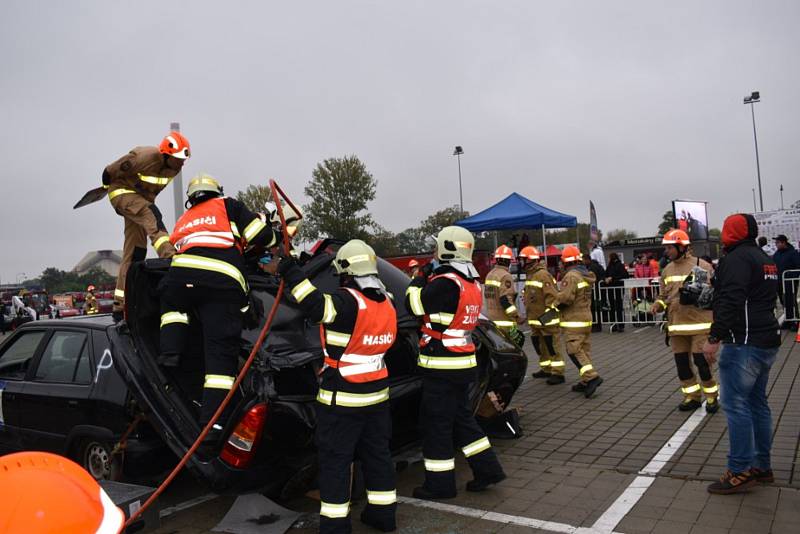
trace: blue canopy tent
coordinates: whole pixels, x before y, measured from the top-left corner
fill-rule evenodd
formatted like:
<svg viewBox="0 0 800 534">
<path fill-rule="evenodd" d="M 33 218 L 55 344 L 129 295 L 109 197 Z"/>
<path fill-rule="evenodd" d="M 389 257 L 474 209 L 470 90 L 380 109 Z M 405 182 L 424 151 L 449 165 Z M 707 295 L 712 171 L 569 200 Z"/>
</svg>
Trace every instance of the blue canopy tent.
<svg viewBox="0 0 800 534">
<path fill-rule="evenodd" d="M 501 230 L 532 229 L 542 228 L 544 251 L 547 247 L 544 231 L 548 228 L 565 228 L 577 226 L 577 218 L 542 206 L 515 192 L 494 205 L 476 214 L 456 222 L 455 224 L 474 232 Z"/>
</svg>

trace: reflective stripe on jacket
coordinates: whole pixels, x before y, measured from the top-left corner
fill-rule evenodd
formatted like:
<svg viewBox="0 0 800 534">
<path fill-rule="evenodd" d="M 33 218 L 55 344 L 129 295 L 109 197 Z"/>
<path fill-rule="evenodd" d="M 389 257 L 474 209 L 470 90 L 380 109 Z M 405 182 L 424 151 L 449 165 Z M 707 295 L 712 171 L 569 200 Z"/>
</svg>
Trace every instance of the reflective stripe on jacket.
<svg viewBox="0 0 800 534">
<path fill-rule="evenodd" d="M 697 266 L 713 274 L 713 266 L 706 262 L 693 256 L 688 251 L 685 255 L 669 263 L 661 272 L 659 296 L 657 302 L 667 310 L 667 327 L 669 335 L 705 335 L 709 333 L 711 327 L 713 315 L 712 310 L 704 310 L 692 305 L 684 305 L 680 303 L 680 290 L 686 278 L 692 273 L 692 269 Z"/>
</svg>

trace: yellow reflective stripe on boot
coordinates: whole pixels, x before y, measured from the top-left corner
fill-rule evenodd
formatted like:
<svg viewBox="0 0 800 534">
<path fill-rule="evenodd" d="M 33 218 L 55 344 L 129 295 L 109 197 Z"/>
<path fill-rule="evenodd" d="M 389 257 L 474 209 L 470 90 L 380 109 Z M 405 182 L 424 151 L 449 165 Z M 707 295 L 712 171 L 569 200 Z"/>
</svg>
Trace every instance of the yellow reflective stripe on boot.
<svg viewBox="0 0 800 534">
<path fill-rule="evenodd" d="M 508 315 L 509 315 L 516 312 L 517 311 L 516 306 L 512 304 L 512 305 L 508 307 L 503 311 Z"/>
<path fill-rule="evenodd" d="M 120 188 L 109 192 L 108 195 L 109 200 L 116 198 L 118 196 L 125 194 L 133 194 L 137 193 L 136 191 L 128 189 Z"/>
<path fill-rule="evenodd" d="M 243 236 L 245 240 L 250 241 L 254 239 L 258 233 L 262 231 L 267 225 L 258 218 L 256 218 L 250 223 L 246 226 L 243 232 Z"/>
<path fill-rule="evenodd" d="M 490 448 L 491 445 L 487 437 L 485 436 L 461 448 L 466 458 L 468 458 L 486 450 Z"/>
<path fill-rule="evenodd" d="M 205 377 L 204 388 L 215 389 L 221 389 L 230 390 L 235 382 L 235 377 L 226 375 L 222 375 L 206 374 Z"/>
<path fill-rule="evenodd" d="M 565 366 L 565 362 L 563 361 L 551 361 L 550 366 L 553 368 L 559 367 L 563 367 Z"/>
<path fill-rule="evenodd" d="M 164 235 L 155 240 L 156 241 L 152 244 L 154 248 L 157 252 L 161 246 L 166 242 L 167 242 L 171 241 L 168 235 Z"/>
<path fill-rule="evenodd" d="M 389 505 L 395 503 L 397 500 L 396 490 L 386 491 L 375 491 L 367 490 L 368 503 L 375 505 Z"/>
<path fill-rule="evenodd" d="M 564 328 L 583 328 L 592 326 L 592 321 L 561 321 L 560 326 Z"/>
<path fill-rule="evenodd" d="M 389 398 L 389 387 L 377 392 L 365 394 L 358 394 L 340 391 L 336 392 L 330 391 L 320 388 L 318 392 L 317 401 L 323 404 L 347 407 L 364 407 L 386 402 Z"/>
<path fill-rule="evenodd" d="M 326 344 L 342 347 L 347 347 L 351 337 L 350 334 L 343 333 L 330 330 L 326 330 Z"/>
<path fill-rule="evenodd" d="M 717 384 L 708 387 L 704 386 L 702 388 L 703 392 L 709 394 L 717 393 L 719 389 Z"/>
<path fill-rule="evenodd" d="M 241 272 L 235 267 L 227 262 L 195 255 L 181 254 L 173 257 L 171 265 L 173 267 L 193 268 L 221 273 L 231 277 L 240 284 L 244 292 L 248 291 L 247 283 Z"/>
<path fill-rule="evenodd" d="M 668 326 L 668 332 L 691 332 L 705 330 L 711 328 L 712 323 L 708 323 L 686 324 L 677 324 Z"/>
<path fill-rule="evenodd" d="M 298 303 L 302 302 L 315 288 L 313 285 L 308 279 L 304 279 L 291 289 L 292 295 Z"/>
<path fill-rule="evenodd" d="M 581 377 L 588 372 L 593 370 L 593 366 L 590 364 L 589 364 L 582 366 L 579 370 L 579 374 Z"/>
<path fill-rule="evenodd" d="M 174 311 L 170 311 L 165 313 L 161 315 L 160 328 L 162 328 L 166 325 L 176 323 L 189 324 L 189 318 L 187 314 L 179 312 Z"/>
<path fill-rule="evenodd" d="M 424 458 L 424 466 L 426 471 L 436 472 L 440 472 L 451 471 L 455 469 L 455 460 L 454 458 L 442 460 L 437 460 Z"/>
<path fill-rule="evenodd" d="M 496 325 L 496 326 L 501 328 L 506 327 L 512 327 L 516 324 L 512 321 L 498 320 L 492 322 Z"/>
<path fill-rule="evenodd" d="M 332 297 L 330 294 L 323 294 L 324 302 L 324 307 L 322 321 L 320 321 L 324 324 L 328 324 L 333 322 L 337 316 L 337 312 L 334 305 Z"/>
<path fill-rule="evenodd" d="M 551 360 L 547 360 L 541 361 L 540 359 L 539 363 L 540 367 L 547 367 L 551 366 L 552 362 Z"/>
<path fill-rule="evenodd" d="M 350 503 L 349 501 L 342 504 L 334 504 L 321 501 L 320 504 L 320 515 L 323 516 L 334 519 L 347 517 L 349 513 Z"/>
<path fill-rule="evenodd" d="M 477 362 L 475 354 L 453 357 L 437 357 L 420 354 L 418 358 L 418 365 L 424 368 L 450 370 L 467 369 L 472 368 L 477 366 Z"/>
<path fill-rule="evenodd" d="M 683 393 L 688 395 L 692 393 L 694 393 L 700 391 L 701 387 L 699 384 L 694 384 L 694 385 L 686 387 L 682 387 L 681 389 Z"/>
<path fill-rule="evenodd" d="M 411 306 L 411 310 L 413 314 L 419 316 L 424 315 L 424 309 L 421 298 L 421 293 L 422 289 L 418 287 L 409 286 L 406 292 Z"/>
</svg>

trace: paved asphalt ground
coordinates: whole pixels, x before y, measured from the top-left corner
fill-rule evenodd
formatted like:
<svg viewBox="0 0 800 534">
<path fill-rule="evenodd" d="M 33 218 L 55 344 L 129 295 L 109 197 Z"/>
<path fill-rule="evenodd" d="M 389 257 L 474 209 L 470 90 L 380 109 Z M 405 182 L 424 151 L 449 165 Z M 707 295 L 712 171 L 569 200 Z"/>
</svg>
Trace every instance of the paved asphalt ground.
<svg viewBox="0 0 800 534">
<path fill-rule="evenodd" d="M 635 328 L 622 333 L 593 334 L 594 362 L 605 381 L 594 398 L 588 400 L 568 388 L 578 373 L 569 363 L 566 385 L 548 386 L 542 381 L 527 378 L 511 405 L 520 411 L 525 434 L 521 439 L 494 442 L 509 479 L 481 495 L 461 491 L 458 497 L 433 510 L 428 504 L 410 499 L 412 488 L 423 479 L 422 465 L 417 462 L 398 474 L 398 493 L 401 497 L 398 513 L 399 532 L 415 533 L 529 532 L 717 534 L 800 533 L 800 378 L 800 346 L 788 331 L 771 376 L 769 392 L 775 428 L 773 456 L 776 484 L 757 488 L 744 495 L 710 496 L 704 487 L 724 471 L 727 439 L 724 413 L 706 416 L 704 411 L 687 414 L 675 410 L 681 399 L 672 355 L 658 327 Z M 217 498 L 164 518 L 158 533 L 209 533 L 231 505 L 233 498 Z M 288 508 L 308 513 L 290 532 L 297 534 L 315 532 L 318 503 L 310 497 L 284 503 Z M 186 476 L 164 496 L 165 507 L 204 493 Z M 456 466 L 460 489 L 471 476 L 462 457 Z M 363 503 L 354 504 L 354 532 L 376 532 L 361 525 L 357 518 Z"/>
</svg>

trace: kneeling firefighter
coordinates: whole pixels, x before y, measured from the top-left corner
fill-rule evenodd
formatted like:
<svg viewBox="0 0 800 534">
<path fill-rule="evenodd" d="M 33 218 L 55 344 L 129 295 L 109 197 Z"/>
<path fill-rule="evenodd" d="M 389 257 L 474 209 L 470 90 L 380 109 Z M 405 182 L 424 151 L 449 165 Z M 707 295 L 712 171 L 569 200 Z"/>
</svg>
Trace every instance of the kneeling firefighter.
<svg viewBox="0 0 800 534">
<path fill-rule="evenodd" d="M 667 310 L 667 334 L 674 353 L 674 357 L 684 399 L 678 407 L 680 411 L 690 411 L 699 408 L 704 394 L 707 400 L 706 411 L 711 414 L 718 410 L 718 386 L 711 369 L 703 354 L 702 348 L 709 334 L 713 318 L 713 313 L 709 306 L 704 310 L 692 295 L 700 295 L 691 291 L 697 278 L 704 277 L 707 289 L 713 268 L 709 263 L 693 256 L 690 249 L 690 238 L 684 230 L 675 229 L 666 233 L 662 240 L 666 257 L 671 261 L 661 272 L 659 297 L 651 309 L 652 314 Z M 690 360 L 690 352 L 702 383 L 698 382 Z"/>
<path fill-rule="evenodd" d="M 506 477 L 488 439 L 473 417 L 469 395 L 470 384 L 477 379 L 477 362 L 472 334 L 478 323 L 482 305 L 482 296 L 477 272 L 472 262 L 474 239 L 470 232 L 458 226 L 449 226 L 441 230 L 437 237 L 436 260 L 441 264 L 433 270 L 433 264 L 427 264 L 411 282 L 406 294 L 406 307 L 412 314 L 423 318 L 418 365 L 424 371 L 420 415 L 423 431 L 423 450 L 425 473 L 424 485 L 413 490 L 414 497 L 425 499 L 454 498 L 456 494 L 454 444 L 461 447 L 475 478 L 466 485 L 467 491 L 482 491 Z"/>
<path fill-rule="evenodd" d="M 187 191 L 189 209 L 180 217 L 169 239 L 178 252 L 172 259 L 171 267 L 158 286 L 161 298 L 160 351 L 159 363 L 165 366 L 177 366 L 188 340 L 190 320 L 197 320 L 202 328 L 205 369 L 200 425 L 209 421 L 234 383 L 237 370 L 243 315 L 247 311 L 249 288 L 243 273 L 244 263 L 243 250 L 246 245 L 272 246 L 277 238 L 275 231 L 236 199 L 223 197 L 223 189 L 215 179 L 207 175 L 199 175 L 190 181 Z M 227 420 L 227 409 L 207 435 L 206 442 L 212 445 L 218 441 Z"/>
<path fill-rule="evenodd" d="M 568 355 L 579 371 L 579 382 L 572 386 L 572 391 L 581 392 L 588 398 L 592 396 L 603 380 L 593 366 L 591 355 L 591 343 L 592 313 L 591 309 L 592 287 L 596 280 L 595 275 L 582 264 L 582 255 L 577 247 L 570 245 L 563 248 L 561 259 L 566 271 L 559 285 L 558 301 L 561 312 L 560 325 L 563 334 Z"/>
<path fill-rule="evenodd" d="M 351 466 L 356 458 L 362 459 L 368 502 L 361 515 L 361 521 L 384 532 L 395 531 L 396 496 L 394 464 L 390 455 L 391 419 L 389 400 L 388 373 L 383 356 L 393 344 L 397 333 L 396 311 L 389 295 L 377 275 L 377 260 L 373 248 L 357 238 L 348 242 L 338 250 L 333 264 L 340 276 L 340 288 L 333 293 L 323 293 L 312 284 L 293 257 L 284 257 L 279 264 L 279 271 L 304 314 L 312 321 L 319 324 L 324 357 L 316 408 L 317 419 L 316 439 L 319 456 L 320 533 L 351 533 L 350 510 Z"/>
<path fill-rule="evenodd" d="M 541 260 L 542 256 L 535 246 L 528 246 L 521 249 L 518 259 L 526 275 L 523 297 L 528 324 L 531 328 L 531 341 L 539 359 L 540 370 L 531 374 L 535 378 L 546 378 L 549 385 L 565 383 L 564 372 L 565 363 L 561 354 L 559 327 L 560 320 L 557 305 L 558 292 L 555 280 Z"/>
</svg>

